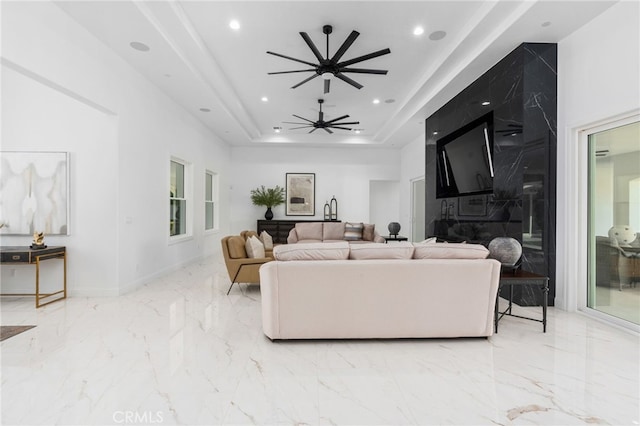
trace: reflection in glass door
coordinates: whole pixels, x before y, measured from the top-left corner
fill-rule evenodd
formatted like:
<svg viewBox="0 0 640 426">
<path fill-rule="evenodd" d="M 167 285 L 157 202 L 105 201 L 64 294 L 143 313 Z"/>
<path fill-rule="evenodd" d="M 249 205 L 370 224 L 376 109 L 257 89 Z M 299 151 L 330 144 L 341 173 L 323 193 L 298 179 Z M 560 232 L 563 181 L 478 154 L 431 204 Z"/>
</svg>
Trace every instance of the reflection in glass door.
<svg viewBox="0 0 640 426">
<path fill-rule="evenodd" d="M 607 314 L 640 325 L 640 122 L 635 122 L 621 126 L 599 129 L 588 135 L 589 155 L 589 278 L 587 296 L 587 306 Z"/>
</svg>

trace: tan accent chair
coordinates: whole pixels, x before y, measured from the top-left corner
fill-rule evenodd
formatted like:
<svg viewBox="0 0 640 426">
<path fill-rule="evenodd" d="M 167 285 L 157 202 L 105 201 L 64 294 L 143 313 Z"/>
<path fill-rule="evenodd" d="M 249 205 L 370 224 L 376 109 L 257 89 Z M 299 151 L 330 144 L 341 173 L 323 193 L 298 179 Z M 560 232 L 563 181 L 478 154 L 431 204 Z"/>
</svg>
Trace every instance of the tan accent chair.
<svg viewBox="0 0 640 426">
<path fill-rule="evenodd" d="M 235 283 L 260 283 L 259 268 L 263 264 L 273 260 L 273 257 L 257 258 L 249 258 L 245 248 L 245 239 L 239 235 L 227 236 L 221 239 L 222 252 L 229 277 L 231 281 L 231 285 L 227 292 L 227 296 Z"/>
</svg>

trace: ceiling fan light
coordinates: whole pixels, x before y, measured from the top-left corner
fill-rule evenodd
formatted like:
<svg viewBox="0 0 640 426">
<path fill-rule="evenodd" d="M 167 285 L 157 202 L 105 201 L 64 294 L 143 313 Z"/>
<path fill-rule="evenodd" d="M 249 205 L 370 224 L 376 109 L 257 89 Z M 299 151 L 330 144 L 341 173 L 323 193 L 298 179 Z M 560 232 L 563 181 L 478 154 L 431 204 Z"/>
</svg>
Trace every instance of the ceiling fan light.
<svg viewBox="0 0 640 426">
<path fill-rule="evenodd" d="M 324 72 L 320 75 L 322 79 L 327 80 L 331 80 L 334 78 L 334 74 L 331 72 L 327 71 L 325 72 Z"/>
</svg>

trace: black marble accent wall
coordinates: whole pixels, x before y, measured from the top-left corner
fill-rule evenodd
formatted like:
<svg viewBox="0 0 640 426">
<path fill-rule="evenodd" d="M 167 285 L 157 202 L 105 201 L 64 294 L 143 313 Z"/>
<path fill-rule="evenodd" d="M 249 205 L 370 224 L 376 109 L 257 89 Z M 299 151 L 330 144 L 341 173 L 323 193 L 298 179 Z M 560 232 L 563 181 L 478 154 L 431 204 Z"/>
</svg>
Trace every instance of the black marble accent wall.
<svg viewBox="0 0 640 426">
<path fill-rule="evenodd" d="M 515 238 L 523 244 L 522 268 L 546 275 L 550 278 L 549 304 L 553 305 L 555 293 L 556 161 L 557 71 L 557 45 L 546 43 L 523 43 L 426 120 L 426 236 L 436 236 L 443 240 L 475 242 L 487 245 L 496 236 L 507 236 Z M 435 160 L 437 140 L 490 111 L 494 113 L 494 140 L 493 157 L 495 174 L 492 194 L 440 199 L 436 198 L 436 167 Z M 517 286 L 514 290 L 514 302 L 523 305 L 541 305 L 541 293 L 533 288 Z"/>
</svg>

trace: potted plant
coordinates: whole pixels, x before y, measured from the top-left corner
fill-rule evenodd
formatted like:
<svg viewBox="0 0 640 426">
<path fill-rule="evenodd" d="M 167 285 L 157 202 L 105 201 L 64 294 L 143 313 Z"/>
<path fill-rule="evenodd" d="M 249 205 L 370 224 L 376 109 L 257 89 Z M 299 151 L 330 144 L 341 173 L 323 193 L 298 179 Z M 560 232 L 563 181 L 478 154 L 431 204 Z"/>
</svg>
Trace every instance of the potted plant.
<svg viewBox="0 0 640 426">
<path fill-rule="evenodd" d="M 257 188 L 250 191 L 252 203 L 255 205 L 268 207 L 265 215 L 265 219 L 270 220 L 274 217 L 271 208 L 279 205 L 285 202 L 285 190 L 277 185 L 273 188 L 267 188 L 263 185 L 259 188 Z"/>
</svg>

